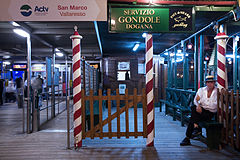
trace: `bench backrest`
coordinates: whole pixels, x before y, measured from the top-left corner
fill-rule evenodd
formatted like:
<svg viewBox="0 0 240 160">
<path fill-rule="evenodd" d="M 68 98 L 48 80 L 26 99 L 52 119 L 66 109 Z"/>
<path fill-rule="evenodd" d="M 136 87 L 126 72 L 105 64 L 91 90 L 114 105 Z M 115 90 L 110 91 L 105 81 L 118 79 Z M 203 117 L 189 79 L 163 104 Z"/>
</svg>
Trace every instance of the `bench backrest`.
<svg viewBox="0 0 240 160">
<path fill-rule="evenodd" d="M 178 105 L 182 107 L 184 107 L 184 109 L 189 109 L 190 111 L 190 108 L 193 104 L 194 98 L 196 93 L 195 91 L 191 91 L 179 89 L 171 88 L 166 88 L 166 95 L 167 99 L 165 99 L 171 103 Z"/>
</svg>

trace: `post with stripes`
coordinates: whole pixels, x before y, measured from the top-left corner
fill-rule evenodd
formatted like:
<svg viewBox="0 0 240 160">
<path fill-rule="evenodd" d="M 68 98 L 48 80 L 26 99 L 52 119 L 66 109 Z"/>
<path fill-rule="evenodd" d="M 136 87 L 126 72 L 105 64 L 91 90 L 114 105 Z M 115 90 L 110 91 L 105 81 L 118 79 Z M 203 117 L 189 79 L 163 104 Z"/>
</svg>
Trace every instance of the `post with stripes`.
<svg viewBox="0 0 240 160">
<path fill-rule="evenodd" d="M 217 35 L 214 39 L 218 40 L 217 41 L 217 85 L 220 91 L 221 91 L 222 88 L 226 88 L 226 69 L 225 71 L 226 59 L 225 55 L 226 51 L 226 40 L 228 37 L 223 31 L 223 26 L 221 25 L 219 29 L 220 32 Z"/>
<path fill-rule="evenodd" d="M 226 84 L 226 69 L 225 67 L 226 63 L 226 59 L 225 55 L 226 51 L 226 39 L 229 37 L 224 33 L 223 28 L 223 26 L 221 25 L 219 29 L 220 32 L 217 35 L 214 39 L 218 40 L 217 41 L 217 86 L 221 92 L 222 89 L 227 87 Z M 225 104 L 224 107 L 223 112 L 221 108 L 218 108 L 219 118 L 220 121 L 223 122 L 224 129 L 226 126 L 226 120 L 224 115 L 222 118 L 221 114 L 222 115 L 221 113 L 225 114 L 226 108 Z"/>
<path fill-rule="evenodd" d="M 79 148 L 82 147 L 82 119 L 81 112 L 81 76 L 80 59 L 81 55 L 80 54 L 80 42 L 82 38 L 82 36 L 80 36 L 77 30 L 77 26 L 75 26 L 74 29 L 75 30 L 74 35 L 73 35 L 69 38 L 72 39 L 73 58 L 73 99 L 74 117 L 74 144 L 75 148 Z"/>
<path fill-rule="evenodd" d="M 146 43 L 146 81 L 146 86 L 147 104 L 147 146 L 154 146 L 154 116 L 153 97 L 153 39 L 151 34 L 147 34 L 145 43 Z"/>
</svg>

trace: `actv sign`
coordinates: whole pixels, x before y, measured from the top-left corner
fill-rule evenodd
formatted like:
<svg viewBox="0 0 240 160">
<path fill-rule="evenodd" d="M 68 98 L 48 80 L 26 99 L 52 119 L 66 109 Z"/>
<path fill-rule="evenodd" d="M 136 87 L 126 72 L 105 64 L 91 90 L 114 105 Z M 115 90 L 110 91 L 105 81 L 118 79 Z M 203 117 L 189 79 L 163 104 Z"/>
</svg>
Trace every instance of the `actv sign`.
<svg viewBox="0 0 240 160">
<path fill-rule="evenodd" d="M 27 4 L 23 5 L 20 9 L 20 13 L 24 16 L 27 17 L 31 15 L 32 14 L 33 11 L 34 13 L 36 16 L 42 16 L 47 14 L 49 9 L 48 7 L 42 6 L 38 7 L 40 6 L 35 6 L 34 9 L 34 11 L 31 10 L 33 9 L 28 5 Z"/>
<path fill-rule="evenodd" d="M 30 0 L 32 1 L 26 0 L 1 0 L 1 4 L 2 8 L 0 11 L 0 21 L 107 21 L 107 0 L 63 0 Z"/>
</svg>

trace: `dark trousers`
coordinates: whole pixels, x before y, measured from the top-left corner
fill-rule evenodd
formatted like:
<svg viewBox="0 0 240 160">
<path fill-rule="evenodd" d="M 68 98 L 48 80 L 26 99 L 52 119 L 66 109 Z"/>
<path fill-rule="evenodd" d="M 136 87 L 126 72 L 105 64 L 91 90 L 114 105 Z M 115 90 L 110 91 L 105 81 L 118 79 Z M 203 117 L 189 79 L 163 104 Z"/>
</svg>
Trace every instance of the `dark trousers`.
<svg viewBox="0 0 240 160">
<path fill-rule="evenodd" d="M 189 138 L 193 137 L 192 136 L 192 135 L 194 128 L 194 123 L 198 124 L 200 122 L 205 121 L 209 121 L 213 118 L 214 114 L 214 113 L 209 111 L 202 108 L 202 112 L 201 114 L 196 111 L 196 106 L 192 106 L 194 107 L 191 107 L 191 116 L 190 121 L 187 128 L 186 132 L 186 136 Z M 200 126 L 198 129 L 201 130 Z"/>
</svg>

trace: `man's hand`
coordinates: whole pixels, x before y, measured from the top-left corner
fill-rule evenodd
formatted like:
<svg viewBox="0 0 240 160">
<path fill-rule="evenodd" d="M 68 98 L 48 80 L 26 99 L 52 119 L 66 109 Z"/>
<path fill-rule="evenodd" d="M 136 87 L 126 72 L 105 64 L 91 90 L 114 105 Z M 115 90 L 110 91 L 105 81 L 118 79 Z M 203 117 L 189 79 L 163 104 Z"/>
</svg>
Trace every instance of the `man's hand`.
<svg viewBox="0 0 240 160">
<path fill-rule="evenodd" d="M 196 107 L 196 111 L 201 114 L 202 113 L 202 109 L 200 105 L 200 104 Z"/>
</svg>

